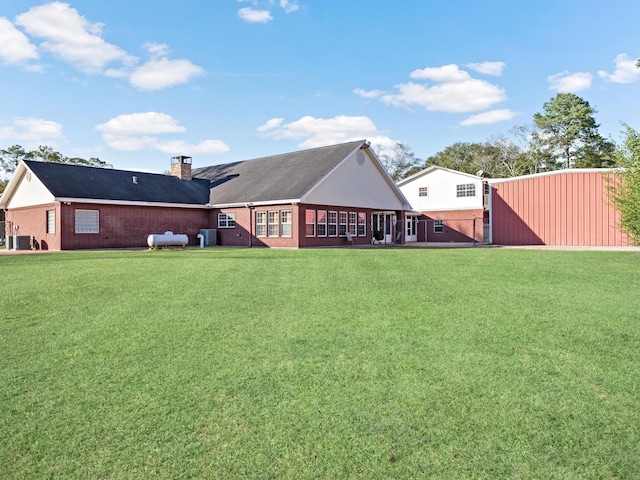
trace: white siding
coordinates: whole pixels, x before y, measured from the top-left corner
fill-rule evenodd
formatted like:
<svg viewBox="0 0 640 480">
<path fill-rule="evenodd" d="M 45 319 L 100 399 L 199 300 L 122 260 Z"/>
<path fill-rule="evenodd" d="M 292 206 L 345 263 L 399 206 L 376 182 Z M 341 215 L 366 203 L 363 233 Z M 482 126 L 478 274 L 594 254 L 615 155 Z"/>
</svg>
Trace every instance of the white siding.
<svg viewBox="0 0 640 480">
<path fill-rule="evenodd" d="M 15 208 L 46 204 L 55 201 L 54 197 L 39 179 L 29 171 L 27 170 L 20 180 L 18 185 L 8 203 L 7 208 Z"/>
<path fill-rule="evenodd" d="M 404 210 L 404 203 L 393 187 L 387 180 L 384 173 L 379 170 L 375 161 L 371 158 L 366 150 L 360 150 L 340 164 L 336 170 L 326 178 L 302 200 L 307 203 L 330 205 L 350 206 L 383 210 Z M 357 161 L 357 156 L 360 152 L 364 154 L 362 165 Z"/>
<path fill-rule="evenodd" d="M 403 184 L 399 188 L 411 205 L 413 210 L 422 211 L 447 210 L 480 209 L 483 207 L 483 194 L 482 179 L 475 176 L 449 170 L 436 168 Z M 475 184 L 475 197 L 457 197 L 457 186 L 465 184 Z M 419 189 L 426 187 L 428 191 L 428 196 L 419 196 Z"/>
</svg>

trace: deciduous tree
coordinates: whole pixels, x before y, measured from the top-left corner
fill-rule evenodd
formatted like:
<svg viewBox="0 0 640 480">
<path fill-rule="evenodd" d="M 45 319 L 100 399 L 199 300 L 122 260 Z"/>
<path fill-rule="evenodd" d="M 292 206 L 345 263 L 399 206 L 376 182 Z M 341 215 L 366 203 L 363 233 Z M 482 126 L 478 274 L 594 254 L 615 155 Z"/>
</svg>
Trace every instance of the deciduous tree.
<svg viewBox="0 0 640 480">
<path fill-rule="evenodd" d="M 416 157 L 413 151 L 405 144 L 401 142 L 397 142 L 394 146 L 391 152 L 386 153 L 384 149 L 374 147 L 374 150 L 378 151 L 378 158 L 389 174 L 394 181 L 399 181 L 421 170 L 422 160 Z"/>
<path fill-rule="evenodd" d="M 611 179 L 609 190 L 609 195 L 620 214 L 622 227 L 636 245 L 640 245 L 640 133 L 628 125 L 624 124 L 622 144 L 618 145 L 615 152 L 617 164 L 621 167 Z"/>
</svg>

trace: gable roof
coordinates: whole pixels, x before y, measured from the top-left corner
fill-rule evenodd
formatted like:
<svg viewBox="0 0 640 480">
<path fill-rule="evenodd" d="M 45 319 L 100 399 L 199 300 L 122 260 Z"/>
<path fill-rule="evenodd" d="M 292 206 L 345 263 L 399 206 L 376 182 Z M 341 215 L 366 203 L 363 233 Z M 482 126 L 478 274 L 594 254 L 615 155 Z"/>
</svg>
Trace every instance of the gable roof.
<svg viewBox="0 0 640 480">
<path fill-rule="evenodd" d="M 457 175 L 471 178 L 475 180 L 482 180 L 483 178 L 479 176 L 459 171 L 436 165 L 432 165 L 402 180 L 397 183 L 398 186 L 402 186 L 415 180 L 421 177 L 429 174 L 437 170 L 445 171 L 446 172 Z"/>
<path fill-rule="evenodd" d="M 194 169 L 192 173 L 193 178 L 207 179 L 212 185 L 209 203 L 213 205 L 225 205 L 281 201 L 295 201 L 299 200 L 356 150 L 365 144 L 364 140 L 350 142 L 232 163 Z"/>
<path fill-rule="evenodd" d="M 56 199 L 68 199 L 101 200 L 131 202 L 197 205 L 204 205 L 208 203 L 209 195 L 209 182 L 201 180 L 187 181 L 168 175 L 54 163 L 31 161 L 24 161 L 19 166 L 14 179 L 21 177 L 19 170 L 23 166 L 40 180 Z M 3 196 L 3 203 L 8 203 L 8 199 Z M 17 184 L 12 186 L 17 189 Z"/>
</svg>

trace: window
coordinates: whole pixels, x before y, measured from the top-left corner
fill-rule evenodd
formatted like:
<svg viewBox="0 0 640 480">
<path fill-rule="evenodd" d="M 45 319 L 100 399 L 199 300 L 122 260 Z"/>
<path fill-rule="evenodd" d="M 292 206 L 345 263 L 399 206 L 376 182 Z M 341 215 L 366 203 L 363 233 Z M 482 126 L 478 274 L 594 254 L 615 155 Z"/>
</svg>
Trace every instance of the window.
<svg viewBox="0 0 640 480">
<path fill-rule="evenodd" d="M 75 210 L 75 233 L 82 234 L 95 233 L 99 233 L 99 210 Z"/>
<path fill-rule="evenodd" d="M 235 220 L 235 213 L 219 213 L 218 216 L 218 228 L 235 228 L 236 225 Z"/>
<path fill-rule="evenodd" d="M 362 212 L 358 212 L 358 228 L 357 235 L 360 236 L 366 236 L 366 214 Z"/>
<path fill-rule="evenodd" d="M 275 237 L 279 236 L 279 211 L 268 211 L 268 237 Z"/>
<path fill-rule="evenodd" d="M 306 237 L 316 237 L 316 210 L 306 210 L 305 214 L 306 230 Z"/>
<path fill-rule="evenodd" d="M 457 197 L 471 197 L 475 196 L 475 184 L 462 184 L 456 186 L 457 192 Z"/>
<path fill-rule="evenodd" d="M 46 221 L 47 222 L 46 226 L 46 230 L 47 234 L 54 234 L 56 233 L 55 216 L 55 210 L 47 210 L 46 213 L 47 214 Z"/>
<path fill-rule="evenodd" d="M 317 214 L 317 235 L 321 237 L 323 237 L 327 236 L 327 212 L 325 211 L 318 211 Z"/>
<path fill-rule="evenodd" d="M 347 220 L 348 222 L 348 216 L 347 212 L 339 212 L 339 236 L 346 236 L 347 229 L 348 225 Z"/>
<path fill-rule="evenodd" d="M 328 232 L 329 236 L 335 237 L 338 233 L 337 226 L 338 217 L 337 216 L 337 212 L 333 212 L 331 211 L 329 212 L 328 213 Z"/>
<path fill-rule="evenodd" d="M 357 213 L 355 212 L 349 212 L 349 223 L 348 230 L 353 236 L 357 235 Z"/>
<path fill-rule="evenodd" d="M 267 226 L 266 222 L 267 212 L 260 211 L 255 213 L 256 217 L 256 236 L 261 237 L 265 237 L 267 233 Z"/>
<path fill-rule="evenodd" d="M 288 210 L 286 211 L 280 211 L 280 218 L 281 222 L 280 235 L 283 237 L 292 237 L 292 212 Z"/>
<path fill-rule="evenodd" d="M 443 225 L 443 220 L 434 220 L 434 233 L 443 233 L 444 223 Z"/>
<path fill-rule="evenodd" d="M 419 187 L 418 192 L 418 196 L 421 197 L 428 197 L 428 187 Z"/>
</svg>

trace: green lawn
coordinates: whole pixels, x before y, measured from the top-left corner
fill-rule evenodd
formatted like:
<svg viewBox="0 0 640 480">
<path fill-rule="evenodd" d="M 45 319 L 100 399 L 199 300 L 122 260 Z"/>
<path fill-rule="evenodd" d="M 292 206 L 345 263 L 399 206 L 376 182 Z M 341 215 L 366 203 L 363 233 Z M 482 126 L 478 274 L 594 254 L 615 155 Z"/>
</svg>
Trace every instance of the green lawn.
<svg viewBox="0 0 640 480">
<path fill-rule="evenodd" d="M 403 249 L 301 250 L 231 249 L 83 252 L 0 257 L 0 479 L 79 478 L 121 479 L 126 478 L 312 478 L 573 479 L 638 478 L 640 467 L 640 252 L 577 252 L 486 249 Z"/>
</svg>

